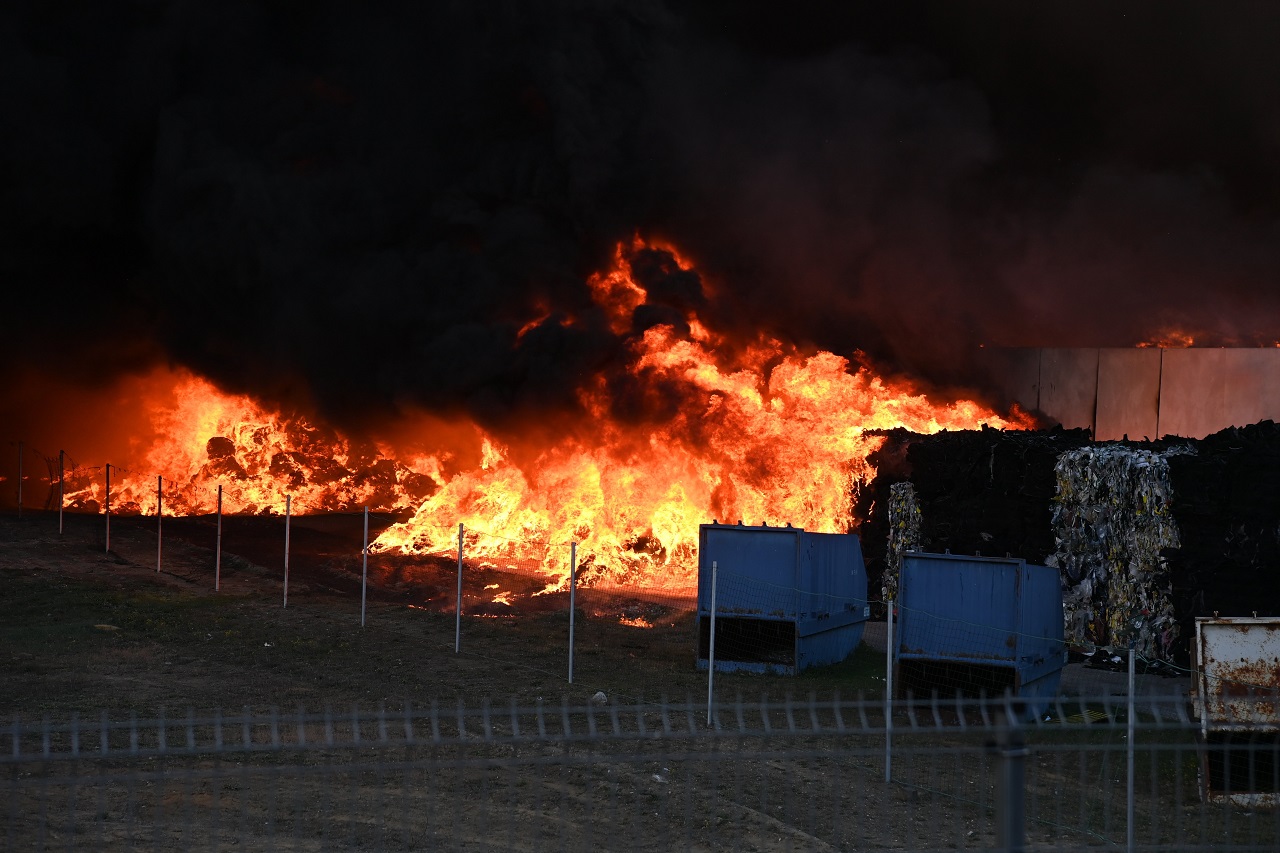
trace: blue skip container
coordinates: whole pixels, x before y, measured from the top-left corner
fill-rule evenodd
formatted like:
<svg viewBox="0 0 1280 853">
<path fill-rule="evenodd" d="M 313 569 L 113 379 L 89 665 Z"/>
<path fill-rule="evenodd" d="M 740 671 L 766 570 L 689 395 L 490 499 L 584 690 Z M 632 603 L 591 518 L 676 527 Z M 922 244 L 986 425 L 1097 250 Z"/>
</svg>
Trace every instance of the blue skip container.
<svg viewBox="0 0 1280 853">
<path fill-rule="evenodd" d="M 895 694 L 900 697 L 954 696 L 957 690 L 968 696 L 1013 694 L 1029 720 L 1039 715 L 1057 696 L 1066 659 L 1061 582 L 1057 569 L 1027 563 L 1022 559 L 907 552 L 903 558 L 893 645 L 894 652 Z"/>
<path fill-rule="evenodd" d="M 706 671 L 711 655 L 712 567 L 716 565 L 714 658 L 716 671 L 743 671 L 794 674 L 807 668 L 842 661 L 858 647 L 869 614 L 866 571 L 858 537 L 854 534 L 811 533 L 799 528 L 713 524 L 700 525 L 699 558 L 697 667 Z"/>
</svg>

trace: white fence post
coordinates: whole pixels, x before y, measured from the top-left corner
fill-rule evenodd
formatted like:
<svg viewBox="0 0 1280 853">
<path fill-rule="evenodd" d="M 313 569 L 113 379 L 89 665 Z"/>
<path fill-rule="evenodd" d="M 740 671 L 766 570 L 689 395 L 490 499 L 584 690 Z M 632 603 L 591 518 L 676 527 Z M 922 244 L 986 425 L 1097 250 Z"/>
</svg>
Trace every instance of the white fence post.
<svg viewBox="0 0 1280 853">
<path fill-rule="evenodd" d="M 455 654 L 460 653 L 460 632 L 462 605 L 462 582 L 463 560 L 464 525 L 459 522 L 458 531 L 458 551 L 456 607 L 455 622 Z"/>
<path fill-rule="evenodd" d="M 885 715 L 885 783 L 891 782 L 891 739 L 893 700 L 893 675 L 895 654 L 894 621 L 895 600 L 887 600 L 886 653 L 886 687 L 884 711 Z"/>
<path fill-rule="evenodd" d="M 222 533 L 222 500 L 223 486 L 219 483 L 217 491 L 217 526 L 215 568 L 215 591 L 220 590 L 220 576 Z"/>
<path fill-rule="evenodd" d="M 111 465 L 108 461 L 105 466 L 105 490 L 104 505 L 105 527 L 105 552 L 110 553 L 110 475 Z"/>
<path fill-rule="evenodd" d="M 707 720 L 707 726 L 712 725 L 713 713 L 713 689 L 715 662 L 715 631 L 716 609 L 717 581 L 718 568 L 717 561 L 712 561 L 712 578 L 710 604 L 708 671 Z"/>
<path fill-rule="evenodd" d="M 570 605 L 569 630 L 568 684 L 573 684 L 574 658 L 575 606 L 576 584 L 576 542 L 571 542 Z"/>
<path fill-rule="evenodd" d="M 61 535 L 64 530 L 64 512 L 65 490 L 65 451 L 60 449 L 59 456 L 59 534 Z"/>
<path fill-rule="evenodd" d="M 291 514 L 291 496 L 286 495 L 286 516 L 285 539 L 284 569 L 283 593 L 284 591 L 283 607 L 287 607 L 289 564 L 290 534 Z"/>
<path fill-rule="evenodd" d="M 157 476 L 157 573 L 160 573 L 162 561 L 162 522 L 163 514 L 162 491 L 163 476 Z"/>
<path fill-rule="evenodd" d="M 23 442 L 18 441 L 18 471 L 17 494 L 17 516 L 20 520 L 22 514 L 23 486 Z"/>
<path fill-rule="evenodd" d="M 368 538 L 369 520 L 369 509 L 367 505 L 364 508 L 364 528 L 362 550 L 362 577 L 361 600 L 361 627 L 365 626 L 366 606 L 367 573 Z"/>
</svg>

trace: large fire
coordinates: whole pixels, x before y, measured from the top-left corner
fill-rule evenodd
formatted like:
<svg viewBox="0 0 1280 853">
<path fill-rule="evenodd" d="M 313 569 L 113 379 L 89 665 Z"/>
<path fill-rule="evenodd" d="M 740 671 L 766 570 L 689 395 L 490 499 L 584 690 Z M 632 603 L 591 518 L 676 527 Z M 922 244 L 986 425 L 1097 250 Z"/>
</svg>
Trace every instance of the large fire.
<svg viewBox="0 0 1280 853">
<path fill-rule="evenodd" d="M 536 564 L 557 583 L 568 574 L 567 543 L 578 542 L 578 560 L 586 577 L 682 589 L 693 585 L 699 524 L 715 520 L 795 526 L 818 532 L 846 532 L 854 523 L 851 510 L 857 493 L 874 475 L 866 459 L 884 440 L 867 432 L 902 427 L 917 432 L 1031 425 L 1030 419 L 1016 412 L 1008 420 L 968 400 L 938 405 L 905 386 L 888 384 L 865 367 L 828 352 L 803 354 L 766 335 L 745 344 L 728 342 L 706 327 L 693 310 L 685 310 L 681 329 L 674 322 L 652 326 L 630 338 L 629 387 L 659 405 L 678 398 L 667 419 L 624 423 L 610 416 L 615 400 L 612 384 L 599 375 L 579 389 L 580 402 L 590 415 L 592 430 L 571 435 L 537 455 L 532 464 L 516 464 L 501 444 L 487 437 L 482 465 L 446 481 L 407 522 L 390 527 L 377 539 L 375 550 L 417 553 L 456 553 L 458 524 L 464 525 L 466 553 L 497 565 Z M 632 260 L 650 247 L 638 240 L 618 247 L 614 269 L 590 280 L 597 303 L 605 309 L 615 333 L 625 334 L 649 296 L 633 275 Z M 661 248 L 680 272 L 692 269 L 673 249 Z"/>
<path fill-rule="evenodd" d="M 806 353 L 764 334 L 746 342 L 727 340 L 687 306 L 642 329 L 634 320 L 651 298 L 634 274 L 637 257 L 704 286 L 677 252 L 638 240 L 618 247 L 613 269 L 590 279 L 592 295 L 614 333 L 626 342 L 626 393 L 648 410 L 636 417 L 618 418 L 618 376 L 592 375 L 576 391 L 586 417 L 541 448 L 518 450 L 476 426 L 479 464 L 464 466 L 451 451 L 409 456 L 388 445 L 360 444 L 302 417 L 286 417 L 189 374 L 177 374 L 168 393 L 155 395 L 148 414 L 157 439 L 137 453 L 132 468 L 113 471 L 112 511 L 156 512 L 158 472 L 164 476 L 164 511 L 177 514 L 212 512 L 219 484 L 227 513 L 282 513 L 289 495 L 297 512 L 417 507 L 411 519 L 384 530 L 371 549 L 377 552 L 456 555 L 459 524 L 463 525 L 467 558 L 496 566 L 532 568 L 544 575 L 551 589 L 568 577 L 568 543 L 574 542 L 585 582 L 617 582 L 686 590 L 694 584 L 698 524 L 714 520 L 796 526 L 825 533 L 855 528 L 852 504 L 873 473 L 866 459 L 884 440 L 870 432 L 900 427 L 924 434 L 949 429 L 1027 427 L 1032 421 L 1017 411 L 1004 418 L 968 400 L 936 404 L 906 385 L 887 382 L 861 363 L 827 352 Z M 68 504 L 101 510 L 106 498 L 104 478 L 81 476 L 68 490 Z M 580 318 L 550 313 L 525 325 L 520 337 L 547 323 L 576 324 Z M 704 291 L 686 304 L 706 304 Z"/>
</svg>

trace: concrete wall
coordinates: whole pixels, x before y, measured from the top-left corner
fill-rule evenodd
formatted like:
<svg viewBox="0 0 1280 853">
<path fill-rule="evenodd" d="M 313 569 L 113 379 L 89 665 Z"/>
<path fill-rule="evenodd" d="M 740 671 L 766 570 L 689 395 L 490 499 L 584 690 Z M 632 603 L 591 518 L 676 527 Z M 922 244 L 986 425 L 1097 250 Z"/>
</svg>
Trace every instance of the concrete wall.
<svg viewBox="0 0 1280 853">
<path fill-rule="evenodd" d="M 1280 421 L 1280 348 L 1221 349 L 1096 348 L 984 349 L 981 355 L 992 387 L 999 389 L 1007 400 L 1038 411 L 1069 428 L 1090 427 L 1098 440 L 1157 438 L 1172 435 L 1200 438 L 1231 426 L 1241 426 L 1268 419 Z"/>
</svg>

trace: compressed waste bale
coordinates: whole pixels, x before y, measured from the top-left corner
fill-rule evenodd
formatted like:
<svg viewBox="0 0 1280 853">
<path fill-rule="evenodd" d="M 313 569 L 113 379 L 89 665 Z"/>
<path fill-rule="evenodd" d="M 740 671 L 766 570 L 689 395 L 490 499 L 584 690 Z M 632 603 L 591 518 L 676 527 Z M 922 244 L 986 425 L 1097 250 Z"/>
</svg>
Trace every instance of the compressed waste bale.
<svg viewBox="0 0 1280 853">
<path fill-rule="evenodd" d="M 898 582 L 901 575 L 902 558 L 904 553 L 921 549 L 921 515 L 914 486 L 908 481 L 891 484 L 890 488 L 888 552 L 882 586 L 882 596 L 885 601 L 897 599 Z"/>
<path fill-rule="evenodd" d="M 1125 647 L 1132 641 L 1137 652 L 1146 657 L 1169 659 L 1180 628 L 1174 613 L 1169 569 L 1163 552 L 1180 547 L 1179 531 L 1171 510 L 1173 494 L 1166 455 L 1187 452 L 1185 448 L 1175 447 L 1163 452 L 1110 444 L 1072 450 L 1062 454 L 1056 466 L 1057 486 L 1053 520 L 1057 548 L 1045 563 L 1060 569 L 1065 585 L 1064 614 L 1067 642 L 1080 648 Z"/>
</svg>

